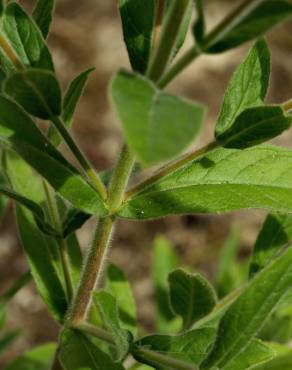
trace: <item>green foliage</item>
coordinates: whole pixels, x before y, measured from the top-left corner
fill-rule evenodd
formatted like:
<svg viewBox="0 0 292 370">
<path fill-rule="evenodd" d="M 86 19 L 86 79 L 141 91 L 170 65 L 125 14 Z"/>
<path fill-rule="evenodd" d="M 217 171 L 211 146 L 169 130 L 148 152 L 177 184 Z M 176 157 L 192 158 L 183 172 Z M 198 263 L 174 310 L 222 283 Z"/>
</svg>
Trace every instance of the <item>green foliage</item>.
<svg viewBox="0 0 292 370">
<path fill-rule="evenodd" d="M 170 298 L 171 307 L 175 313 L 183 318 L 183 325 L 185 330 L 191 328 L 194 323 L 198 320 L 211 312 L 215 306 L 217 301 L 216 295 L 208 280 L 199 274 L 189 274 L 181 269 L 177 269 L 169 274 Z"/>
<path fill-rule="evenodd" d="M 41 31 L 44 38 L 48 36 L 49 31 L 52 20 L 55 2 L 54 0 L 38 0 L 33 11 L 33 18 Z"/>
<path fill-rule="evenodd" d="M 14 73 L 6 80 L 4 89 L 5 89 L 6 94 L 16 101 L 20 105 L 29 113 L 34 116 L 43 119 L 49 119 L 54 116 L 59 116 L 61 113 L 61 90 L 57 80 L 53 72 L 35 69 L 28 69 L 24 72 L 18 72 Z"/>
<path fill-rule="evenodd" d="M 58 345 L 50 344 L 33 349 L 11 363 L 5 370 L 126 370 L 243 370 L 254 369 L 287 370 L 291 368 L 291 350 L 287 345 L 292 339 L 292 249 L 287 245 L 291 242 L 292 150 L 261 144 L 279 135 L 291 126 L 291 102 L 275 105 L 264 105 L 270 74 L 270 54 L 266 41 L 258 40 L 233 75 L 227 88 L 215 128 L 215 141 L 198 150 L 178 157 L 200 134 L 205 112 L 203 105 L 160 90 L 199 55 L 226 51 L 258 37 L 292 15 L 292 5 L 289 1 L 257 0 L 245 1 L 208 34 L 202 0 L 118 0 L 125 41 L 133 71 L 120 71 L 113 78 L 110 87 L 110 96 L 130 148 L 125 146 L 115 168 L 106 170 L 99 177 L 68 131 L 92 69 L 86 70 L 73 80 L 64 95 L 55 74 L 52 59 L 46 42 L 53 16 L 54 1 L 37 0 L 31 18 L 17 2 L 0 2 L 0 80 L 2 87 L 0 98 L 0 139 L 3 168 L 0 174 L 1 214 L 5 208 L 7 196 L 15 203 L 18 232 L 31 271 L 21 277 L 0 299 L 0 330 L 4 329 L 7 304 L 32 276 L 40 295 L 54 319 L 62 325 Z M 239 246 L 238 231 L 231 233 L 220 256 L 215 283 L 220 301 L 210 282 L 196 271 L 181 269 L 178 257 L 172 245 L 161 236 L 155 239 L 152 268 L 155 302 L 154 326 L 157 332 L 150 335 L 137 321 L 137 309 L 131 287 L 124 273 L 116 265 L 105 266 L 112 231 L 117 218 L 144 220 L 178 214 L 219 213 L 252 208 L 258 208 L 274 212 L 268 216 L 256 241 L 250 264 L 250 276 L 247 280 L 247 263 L 237 256 Z M 92 216 L 98 221 L 92 244 L 83 257 L 75 232 Z M 194 6 L 197 14 L 193 30 L 197 44 L 176 60 L 175 56 L 185 41 Z M 0 352 L 4 351 L 17 336 L 16 332 L 4 331 L 0 336 Z M 57 148 L 64 141 L 77 161 L 80 171 L 69 162 Z M 142 166 L 134 164 L 136 160 L 147 166 L 165 164 L 154 175 L 140 174 Z M 50 121 L 46 131 L 39 129 L 32 117 Z M 139 185 L 134 177 L 136 174 L 144 179 Z M 129 178 L 134 185 L 126 190 Z"/>
<path fill-rule="evenodd" d="M 277 147 L 264 145 L 243 150 L 217 149 L 199 159 L 182 166 L 175 171 L 154 181 L 127 200 L 126 204 L 120 209 L 119 216 L 124 218 L 143 219 L 157 218 L 172 214 L 215 213 L 219 213 L 248 208 L 259 208 L 281 212 L 292 212 L 292 203 L 290 202 L 292 186 L 292 177 L 289 169 L 291 165 L 292 157 L 292 151 Z"/>
<path fill-rule="evenodd" d="M 270 70 L 270 55 L 268 47 L 265 41 L 259 40 L 250 51 L 248 55 L 236 70 L 233 75 L 226 90 L 221 110 L 216 124 L 215 133 L 216 137 L 222 134 L 232 126 L 236 118 L 246 109 L 262 105 L 267 92 L 269 82 Z"/>
<path fill-rule="evenodd" d="M 193 103 L 157 89 L 152 83 L 141 76 L 122 71 L 115 76 L 112 82 L 111 89 L 112 101 L 123 126 L 125 136 L 129 144 L 141 162 L 148 165 L 165 161 L 176 156 L 186 148 L 194 139 L 199 134 L 204 116 L 204 109 L 202 105 Z"/>
</svg>

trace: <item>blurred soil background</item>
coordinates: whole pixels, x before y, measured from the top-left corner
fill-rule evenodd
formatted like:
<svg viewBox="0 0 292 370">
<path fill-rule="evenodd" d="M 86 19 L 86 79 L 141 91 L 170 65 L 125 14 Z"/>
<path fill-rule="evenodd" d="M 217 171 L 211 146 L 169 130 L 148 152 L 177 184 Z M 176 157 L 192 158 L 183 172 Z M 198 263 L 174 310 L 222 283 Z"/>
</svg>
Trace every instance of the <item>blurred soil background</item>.
<svg viewBox="0 0 292 370">
<path fill-rule="evenodd" d="M 119 124 L 110 108 L 107 96 L 107 87 L 111 77 L 120 67 L 130 68 L 123 43 L 120 22 L 117 10 L 117 0 L 58 0 L 54 22 L 49 40 L 57 70 L 64 88 L 78 73 L 92 66 L 96 67 L 78 109 L 72 131 L 76 139 L 95 167 L 101 170 L 113 165 L 121 146 L 122 138 Z M 219 252 L 233 225 L 237 225 L 241 232 L 241 258 L 248 256 L 264 217 L 265 213 L 257 211 L 246 211 L 219 216 L 204 216 L 170 217 L 162 220 L 143 223 L 133 222 L 119 222 L 113 242 L 110 259 L 119 265 L 127 274 L 133 286 L 139 309 L 139 317 L 144 326 L 151 330 L 154 312 L 152 302 L 153 292 L 150 278 L 151 274 L 151 256 L 153 239 L 158 233 L 163 234 L 172 241 L 183 262 L 211 277 L 214 273 Z M 184 96 L 206 103 L 209 110 L 204 130 L 199 141 L 194 145 L 199 146 L 212 139 L 213 129 L 227 83 L 232 73 L 248 49 L 248 45 L 231 52 L 215 56 L 201 57 L 167 88 Z M 36 294 L 33 282 L 16 296 L 10 307 L 8 323 L 11 328 L 21 328 L 23 335 L 0 361 L 0 367 L 23 351 L 35 345 L 56 339 L 58 329 L 49 316 L 42 302 Z M 274 30 L 268 37 L 273 62 L 271 86 L 268 100 L 273 103 L 285 101 L 292 97 L 292 22 Z M 0 286 L 2 291 L 13 283 L 14 279 L 27 270 L 27 264 L 17 237 L 12 207 L 10 206 L 0 225 Z M 238 1 L 207 0 L 208 27 L 212 27 Z M 78 234 L 83 247 L 87 247 L 93 226 L 92 222 L 88 222 Z M 291 130 L 276 141 L 281 145 L 291 147 L 292 135 Z M 19 1 L 28 9 L 32 8 L 34 1 Z M 186 44 L 193 42 L 190 36 Z"/>
</svg>

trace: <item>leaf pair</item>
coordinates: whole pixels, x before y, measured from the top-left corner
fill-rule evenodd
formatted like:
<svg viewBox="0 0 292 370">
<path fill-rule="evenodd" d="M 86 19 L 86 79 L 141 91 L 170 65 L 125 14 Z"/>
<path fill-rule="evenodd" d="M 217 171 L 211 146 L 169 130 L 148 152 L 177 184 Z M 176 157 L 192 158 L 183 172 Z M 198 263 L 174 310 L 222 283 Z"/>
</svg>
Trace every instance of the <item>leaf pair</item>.
<svg viewBox="0 0 292 370">
<path fill-rule="evenodd" d="M 255 39 L 272 29 L 276 25 L 284 21 L 292 15 L 292 4 L 284 0 L 276 1 L 270 0 L 266 1 L 248 2 L 242 4 L 227 18 L 230 24 L 225 30 L 222 23 L 210 33 L 206 35 L 205 28 L 205 24 L 203 8 L 203 2 L 200 0 L 195 0 L 198 14 L 198 18 L 194 28 L 194 34 L 199 48 L 206 53 L 216 53 L 223 52 L 241 45 L 248 41 Z M 243 8 L 245 12 L 241 12 Z"/>
</svg>

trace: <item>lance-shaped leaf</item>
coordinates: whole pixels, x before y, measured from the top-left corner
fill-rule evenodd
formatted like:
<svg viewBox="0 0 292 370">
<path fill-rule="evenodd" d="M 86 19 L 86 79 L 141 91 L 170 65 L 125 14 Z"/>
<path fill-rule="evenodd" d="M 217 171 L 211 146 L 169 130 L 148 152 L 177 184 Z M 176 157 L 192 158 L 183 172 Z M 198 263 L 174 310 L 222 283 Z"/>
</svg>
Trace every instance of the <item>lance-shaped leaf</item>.
<svg viewBox="0 0 292 370">
<path fill-rule="evenodd" d="M 70 331 L 68 330 L 62 333 L 61 340 L 60 359 L 63 366 L 65 370 L 79 370 L 83 369 L 98 370 L 124 370 L 124 367 L 120 364 L 113 362 L 110 357 L 106 353 L 102 351 L 95 345 L 85 336 L 81 333 Z"/>
<path fill-rule="evenodd" d="M 118 4 L 123 28 L 124 39 L 126 44 L 131 65 L 134 70 L 143 73 L 147 67 L 150 55 L 152 39 L 152 35 L 154 22 L 156 4 L 156 0 L 138 0 L 134 2 L 130 0 L 119 0 Z"/>
<path fill-rule="evenodd" d="M 128 332 L 120 327 L 117 302 L 115 298 L 110 294 L 104 291 L 101 291 L 94 293 L 94 302 L 101 316 L 103 324 L 106 329 L 113 337 L 116 346 L 114 356 L 114 360 L 118 362 L 124 360 L 129 351 L 129 336 Z"/>
<path fill-rule="evenodd" d="M 31 119 L 17 104 L 0 95 L 0 142 L 1 142 L 14 150 L 50 183 L 57 192 L 75 206 L 88 213 L 93 214 L 106 214 L 105 206 L 101 199 L 99 194 L 86 182 L 74 167 L 67 162 L 64 158 L 43 135 Z"/>
<path fill-rule="evenodd" d="M 139 75 L 121 71 L 113 79 L 111 86 L 111 94 L 114 107 L 122 124 L 123 130 L 126 138 L 130 146 L 141 162 L 148 165 L 167 160 L 176 156 L 191 144 L 200 131 L 204 115 L 204 109 L 202 105 L 194 103 L 159 90 L 150 81 Z"/>
<path fill-rule="evenodd" d="M 189 329 L 196 321 L 210 313 L 216 305 L 217 300 L 215 292 L 213 288 L 208 281 L 208 280 L 199 274 L 191 274 L 187 273 L 181 269 L 177 269 L 169 274 L 170 301 L 172 309 L 175 313 L 183 318 L 184 329 Z"/>
<path fill-rule="evenodd" d="M 292 175 L 290 169 L 292 165 L 292 151 L 282 148 L 266 145 L 239 150 L 219 148 L 200 158 L 182 166 L 172 173 L 165 175 L 142 187 L 128 199 L 119 211 L 118 215 L 125 218 L 146 219 L 161 217 L 172 214 L 217 213 L 228 212 L 240 209 L 258 208 L 278 212 L 290 213 L 292 209 Z"/>
<path fill-rule="evenodd" d="M 280 106 L 264 106 L 258 107 L 250 108 L 242 112 L 235 120 L 232 126 L 221 134 L 217 135 L 217 140 L 221 146 L 228 148 L 234 148 L 241 149 L 260 144 L 273 138 L 279 135 L 290 127 L 292 122 L 292 117 L 287 115 Z"/>
<path fill-rule="evenodd" d="M 261 341 L 257 339 L 253 339 L 245 349 L 226 366 L 223 367 L 222 370 L 244 370 L 255 369 L 255 366 L 264 363 L 271 360 L 275 355 L 274 350 L 267 345 Z"/>
<path fill-rule="evenodd" d="M 194 0 L 197 13 L 197 17 L 195 23 L 194 22 L 193 32 L 196 40 L 199 45 L 202 43 L 205 35 L 205 29 L 206 27 L 205 22 L 204 9 L 203 0 Z"/>
<path fill-rule="evenodd" d="M 176 368 L 197 369 L 200 364 L 206 357 L 211 349 L 216 337 L 216 329 L 209 327 L 205 327 L 205 328 L 193 330 L 179 335 L 167 336 L 169 335 L 151 335 L 143 338 L 137 342 L 133 348 L 133 355 L 138 361 L 152 366 L 157 370 L 169 370 L 171 365 L 167 366 L 159 362 L 159 358 L 148 357 L 146 352 L 142 349 L 153 351 L 159 355 L 167 356 L 175 360 L 180 361 L 190 367 L 173 367 Z"/>
<path fill-rule="evenodd" d="M 282 248 L 289 243 L 292 239 L 292 216 L 288 214 L 287 215 L 281 214 L 271 214 L 267 216 L 267 217 L 262 227 L 255 243 L 251 260 L 250 265 L 250 276 L 252 276 L 258 272 L 263 268 L 279 253 L 280 253 Z"/>
<path fill-rule="evenodd" d="M 75 231 L 82 227 L 87 220 L 92 216 L 79 210 L 75 208 L 70 208 L 67 213 L 65 219 L 64 219 L 62 224 L 63 236 L 65 238 L 70 235 Z"/>
<path fill-rule="evenodd" d="M 54 0 L 38 0 L 33 11 L 33 17 L 36 23 L 41 31 L 44 38 L 48 36 L 49 31 L 52 20 L 54 10 L 55 2 Z"/>
<path fill-rule="evenodd" d="M 15 70 L 15 66 L 14 63 L 18 63 L 17 60 L 27 67 L 38 68 L 52 70 L 54 69 L 52 59 L 49 51 L 40 31 L 32 19 L 29 17 L 21 6 L 15 2 L 11 2 L 6 7 L 1 20 L 0 32 L 7 42 L 10 50 L 8 54 L 1 50 L 0 53 L 1 68 L 6 75 Z"/>
<path fill-rule="evenodd" d="M 4 87 L 5 93 L 13 99 L 29 113 L 34 116 L 43 119 L 49 119 L 53 116 L 59 116 L 61 113 L 61 104 L 62 100 L 61 93 L 61 89 L 55 76 L 52 72 L 43 70 L 33 69 L 29 69 L 25 71 L 13 73 L 6 81 Z"/>
<path fill-rule="evenodd" d="M 37 224 L 43 232 L 49 235 L 54 236 L 60 236 L 58 231 L 53 228 L 54 227 L 47 222 L 46 223 L 46 218 L 44 213 L 42 209 L 38 204 L 27 198 L 18 193 L 15 192 L 9 189 L 0 187 L 0 194 L 1 194 L 14 200 L 26 208 L 31 211 L 35 218 L 35 220 Z"/>
<path fill-rule="evenodd" d="M 25 207 L 16 204 L 16 213 L 18 228 L 20 239 L 28 260 L 32 275 L 36 284 L 38 290 L 42 298 L 48 307 L 53 316 L 57 321 L 62 322 L 64 316 L 67 308 L 65 290 L 62 284 L 62 270 L 60 269 L 58 246 L 39 229 L 31 212 Z M 12 188 L 30 199 L 40 206 L 44 202 L 45 196 L 40 178 L 36 177 L 29 166 L 26 163 L 13 153 L 6 153 L 5 158 L 5 170 L 10 182 Z"/>
<path fill-rule="evenodd" d="M 284 0 L 263 0 L 256 2 L 251 2 L 247 9 L 242 17 L 238 17 L 231 27 L 226 32 L 218 33 L 217 37 L 211 34 L 204 39 L 200 46 L 206 53 L 219 53 L 238 46 L 246 42 L 257 38 L 273 28 L 273 27 L 289 18 L 292 14 L 292 4 Z"/>
<path fill-rule="evenodd" d="M 203 369 L 210 369 L 212 366 L 222 368 L 229 366 L 236 357 L 245 350 L 275 309 L 287 291 L 291 287 L 292 279 L 292 249 L 288 249 L 284 254 L 259 273 L 255 277 L 246 287 L 243 292 L 236 301 L 232 304 L 223 317 L 220 323 L 217 339 L 214 347 L 208 359 L 204 363 Z"/>
<path fill-rule="evenodd" d="M 121 327 L 131 332 L 135 338 L 137 334 L 137 321 L 136 304 L 130 284 L 122 270 L 121 270 L 116 266 L 110 263 L 107 269 L 106 280 L 106 284 L 105 289 L 113 296 L 114 296 L 117 302 L 119 318 Z"/>
<path fill-rule="evenodd" d="M 48 343 L 43 345 L 36 347 L 26 352 L 22 355 L 16 359 L 11 362 L 4 370 L 50 370 L 52 365 L 56 349 L 56 343 Z"/>
<path fill-rule="evenodd" d="M 215 130 L 215 135 L 217 136 L 221 134 L 231 126 L 238 115 L 248 108 L 255 106 L 261 105 L 266 95 L 269 83 L 270 69 L 270 55 L 268 47 L 264 40 L 260 40 L 253 47 L 245 59 L 236 70 L 233 75 L 226 90 L 220 114 L 218 118 Z"/>
<path fill-rule="evenodd" d="M 68 89 L 65 94 L 63 101 L 63 111 L 62 116 L 64 124 L 67 128 L 70 128 L 77 105 L 82 95 L 90 74 L 94 69 L 94 67 L 83 72 L 74 79 L 71 83 Z M 52 143 L 57 147 L 61 142 L 61 138 L 55 127 L 51 126 L 49 130 L 49 134 L 48 135 Z"/>
<path fill-rule="evenodd" d="M 152 264 L 154 289 L 155 289 L 156 316 L 156 322 L 157 330 L 162 333 L 172 333 L 177 331 L 173 329 L 179 330 L 181 323 L 177 323 L 177 320 L 173 321 L 175 316 L 171 309 L 169 299 L 169 294 L 168 277 L 169 273 L 178 267 L 178 257 L 174 248 L 168 240 L 161 236 L 158 236 L 154 242 L 153 260 Z M 178 327 L 174 328 L 173 325 Z"/>
</svg>

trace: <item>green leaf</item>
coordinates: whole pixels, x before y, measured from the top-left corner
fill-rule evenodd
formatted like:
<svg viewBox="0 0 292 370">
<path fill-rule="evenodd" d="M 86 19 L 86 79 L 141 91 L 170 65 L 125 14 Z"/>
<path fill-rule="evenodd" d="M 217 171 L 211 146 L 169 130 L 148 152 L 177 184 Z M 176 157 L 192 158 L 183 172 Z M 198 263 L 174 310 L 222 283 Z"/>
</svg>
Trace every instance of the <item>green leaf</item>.
<svg viewBox="0 0 292 370">
<path fill-rule="evenodd" d="M 39 229 L 31 212 L 24 207 L 16 205 L 16 213 L 19 235 L 25 252 L 27 256 L 31 271 L 38 290 L 42 298 L 48 307 L 53 316 L 57 321 L 62 322 L 64 316 L 67 309 L 66 295 L 61 280 L 61 274 L 58 269 L 59 254 L 56 244 L 51 242 Z M 10 181 L 12 188 L 16 191 L 20 192 L 25 196 L 29 196 L 32 200 L 38 204 L 42 204 L 45 198 L 41 181 L 32 171 L 28 165 L 15 155 L 7 153 L 5 159 L 5 169 Z"/>
<path fill-rule="evenodd" d="M 119 0 L 118 3 L 123 29 L 124 39 L 126 44 L 131 65 L 134 70 L 143 73 L 147 67 L 150 55 L 151 48 L 153 27 L 155 12 L 156 0 L 137 0 L 133 2 L 132 0 Z"/>
<path fill-rule="evenodd" d="M 250 265 L 250 276 L 252 276 L 258 272 L 263 268 L 280 252 L 283 247 L 289 243 L 292 239 L 292 215 L 276 214 L 271 214 L 267 216 L 255 243 L 251 260 Z"/>
<path fill-rule="evenodd" d="M 61 113 L 61 104 L 62 100 L 61 93 L 61 89 L 55 76 L 52 72 L 43 70 L 33 69 L 29 69 L 22 72 L 18 72 L 11 74 L 5 82 L 4 89 L 5 93 L 13 99 L 29 113 L 34 116 L 45 120 L 49 119 L 53 116 L 59 116 Z"/>
<path fill-rule="evenodd" d="M 216 137 L 231 127 L 238 115 L 248 108 L 261 105 L 266 95 L 269 83 L 270 69 L 270 55 L 268 47 L 264 40 L 259 40 L 250 51 L 245 59 L 235 71 L 225 93 L 224 99 L 220 114 L 216 125 L 215 132 Z"/>
<path fill-rule="evenodd" d="M 156 325 L 158 331 L 169 334 L 175 332 L 177 328 L 173 328 L 173 325 L 178 325 L 176 321 L 173 321 L 175 316 L 170 307 L 169 296 L 168 276 L 171 271 L 178 267 L 178 257 L 174 248 L 168 240 L 162 236 L 158 236 L 154 241 L 154 249 L 152 261 L 153 268 L 153 279 L 155 292 L 156 314 Z"/>
<path fill-rule="evenodd" d="M 88 184 L 74 167 L 68 163 L 66 159 L 62 156 L 44 136 L 31 119 L 17 104 L 0 95 L 0 142 L 9 148 L 13 149 L 41 175 L 46 179 L 59 194 L 69 201 L 76 207 L 90 214 L 106 215 L 106 211 L 105 206 L 98 193 Z"/>
<path fill-rule="evenodd" d="M 2 16 L 0 31 L 5 38 L 11 48 L 16 54 L 21 63 L 27 67 L 38 68 L 52 70 L 54 69 L 52 59 L 49 51 L 39 29 L 31 18 L 26 13 L 20 5 L 14 2 L 10 2 L 7 6 Z M 1 68 L 6 75 L 15 70 L 13 63 L 9 57 L 1 49 L 0 56 Z"/>
<path fill-rule="evenodd" d="M 80 245 L 77 238 L 76 234 L 72 233 L 66 240 L 67 246 L 69 259 L 70 261 L 71 272 L 73 283 L 73 285 L 76 289 L 78 287 L 81 271 L 81 270 L 83 263 L 83 256 L 82 254 Z"/>
<path fill-rule="evenodd" d="M 246 42 L 257 38 L 270 30 L 276 25 L 285 21 L 292 15 L 292 4 L 284 0 L 268 0 L 266 1 L 261 1 L 257 4 L 250 6 L 248 11 L 241 17 L 238 17 L 238 21 L 234 22 L 228 31 L 220 34 L 210 45 L 210 43 L 207 37 L 200 46 L 206 53 L 219 53 L 236 47 Z"/>
<path fill-rule="evenodd" d="M 44 38 L 48 36 L 49 31 L 52 20 L 54 10 L 55 2 L 54 0 L 38 0 L 33 11 L 33 17 L 36 23 L 41 31 Z"/>
<path fill-rule="evenodd" d="M 118 312 L 118 308 L 116 299 L 110 294 L 104 291 L 101 291 L 94 293 L 93 298 L 96 305 L 100 314 L 105 328 L 113 337 L 116 346 L 115 351 L 114 357 L 115 361 L 119 362 L 124 360 L 129 351 L 129 336 L 128 332 L 120 327 Z"/>
<path fill-rule="evenodd" d="M 226 366 L 223 367 L 222 370 L 243 370 L 254 369 L 254 366 L 263 363 L 265 363 L 273 358 L 275 354 L 273 350 L 267 345 L 257 339 L 253 339 L 245 349 L 244 351 L 240 352 L 238 356 Z"/>
<path fill-rule="evenodd" d="M 163 335 L 151 335 L 143 338 L 134 344 L 133 355 L 137 361 L 153 366 L 157 370 L 169 370 L 169 367 L 163 366 L 159 362 L 147 357 L 143 352 L 143 348 L 156 352 L 160 355 L 164 355 L 193 366 L 193 370 L 205 359 L 212 347 L 213 343 L 216 338 L 216 331 L 214 328 L 206 327 L 205 328 L 194 330 L 178 335 L 173 336 Z"/>
<path fill-rule="evenodd" d="M 221 146 L 228 148 L 234 148 L 241 149 L 260 144 L 273 138 L 279 135 L 284 131 L 290 128 L 292 121 L 292 117 L 287 115 L 280 106 L 265 106 L 261 107 L 256 107 L 247 109 L 240 114 L 235 120 L 232 126 L 221 134 L 217 135 L 216 139 Z"/>
<path fill-rule="evenodd" d="M 254 368 L 254 370 L 291 370 L 292 366 L 292 350 L 291 352 L 286 354 L 282 355 L 276 357 L 270 361 Z"/>
<path fill-rule="evenodd" d="M 219 257 L 217 272 L 216 277 L 216 285 L 218 292 L 220 298 L 225 296 L 238 286 L 238 279 L 239 281 L 238 274 L 239 267 L 237 261 L 237 255 L 239 251 L 240 241 L 240 236 L 238 230 L 234 228 L 230 233 L 226 241 L 225 242 Z"/>
<path fill-rule="evenodd" d="M 202 105 L 185 100 L 159 90 L 148 80 L 141 76 L 123 71 L 121 71 L 112 79 L 111 90 L 111 94 L 114 107 L 121 121 L 126 139 L 133 150 L 141 162 L 145 164 L 152 164 L 165 161 L 176 156 L 184 150 L 199 134 L 204 116 L 204 109 Z"/>
<path fill-rule="evenodd" d="M 215 366 L 222 368 L 229 366 L 240 353 L 245 350 L 252 340 L 260 330 L 286 293 L 291 286 L 292 280 L 292 249 L 288 249 L 284 254 L 259 273 L 255 277 L 246 287 L 243 292 L 229 308 L 221 320 L 216 343 L 211 354 L 204 364 L 203 369 L 209 369 Z"/>
<path fill-rule="evenodd" d="M 292 165 L 292 151 L 282 148 L 264 145 L 243 150 L 236 150 L 219 148 L 200 158 L 180 167 L 172 173 L 155 180 L 131 196 L 119 211 L 119 216 L 124 218 L 147 219 L 162 217 L 173 214 L 216 213 L 228 212 L 240 209 L 260 208 L 276 212 L 292 212 L 292 175 L 290 169 Z"/>
<path fill-rule="evenodd" d="M 88 339 L 87 337 L 80 333 L 67 330 L 62 334 L 61 338 L 61 342 L 60 359 L 63 366 L 65 370 L 125 370 L 122 364 L 114 363 L 107 354 L 103 352 Z"/>
<path fill-rule="evenodd" d="M 63 221 L 62 225 L 63 233 L 63 237 L 65 238 L 70 235 L 75 231 L 82 227 L 87 220 L 92 216 L 79 210 L 75 208 L 70 208 L 67 213 L 66 217 Z"/>
<path fill-rule="evenodd" d="M 199 45 L 202 43 L 205 35 L 205 27 L 206 29 L 205 21 L 204 10 L 203 1 L 201 0 L 194 0 L 197 14 L 197 17 L 193 28 L 193 32 L 196 40 Z"/>
<path fill-rule="evenodd" d="M 16 359 L 11 362 L 4 370 L 50 370 L 53 360 L 56 349 L 56 344 L 52 343 L 48 343 L 43 345 L 36 347 L 26 352 L 22 355 Z"/>
<path fill-rule="evenodd" d="M 1 194 L 14 200 L 26 208 L 31 211 L 35 218 L 35 220 L 40 229 L 45 233 L 52 236 L 60 236 L 58 231 L 53 228 L 53 226 L 48 223 L 45 219 L 45 215 L 42 209 L 38 204 L 16 192 L 12 191 L 12 190 L 0 187 L 0 194 Z"/>
<path fill-rule="evenodd" d="M 211 312 L 216 305 L 217 300 L 215 292 L 213 288 L 208 281 L 208 280 L 199 274 L 191 274 L 187 273 L 181 269 L 177 269 L 169 274 L 170 298 L 171 307 L 175 313 L 183 318 L 184 329 L 190 329 L 194 323 Z"/>
<path fill-rule="evenodd" d="M 137 335 L 137 321 L 136 304 L 131 287 L 123 271 L 113 264 L 109 264 L 107 269 L 106 280 L 106 285 L 105 289 L 113 296 L 114 296 L 117 302 L 120 325 L 125 329 L 131 332 L 134 337 Z"/>
<path fill-rule="evenodd" d="M 76 109 L 78 103 L 82 95 L 88 79 L 89 75 L 94 69 L 94 67 L 83 72 L 74 79 L 71 83 L 68 89 L 65 94 L 63 101 L 63 111 L 62 116 L 64 125 L 68 128 L 70 128 L 72 123 L 74 113 Z M 51 126 L 48 135 L 51 141 L 55 146 L 59 146 L 62 140 L 58 132 L 55 127 Z"/>
</svg>

